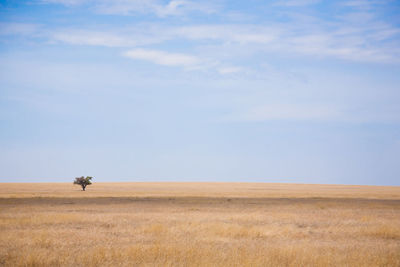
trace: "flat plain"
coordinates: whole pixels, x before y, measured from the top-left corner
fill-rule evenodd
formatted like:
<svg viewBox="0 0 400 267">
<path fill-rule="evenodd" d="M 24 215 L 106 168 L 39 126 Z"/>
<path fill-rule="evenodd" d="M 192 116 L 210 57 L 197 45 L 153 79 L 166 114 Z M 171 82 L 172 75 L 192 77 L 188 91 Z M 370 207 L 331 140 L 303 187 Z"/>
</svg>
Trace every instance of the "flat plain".
<svg viewBox="0 0 400 267">
<path fill-rule="evenodd" d="M 78 186 L 71 183 L 0 183 L 0 266 L 400 266 L 400 187 L 253 183 L 95 183 L 82 192 Z"/>
</svg>

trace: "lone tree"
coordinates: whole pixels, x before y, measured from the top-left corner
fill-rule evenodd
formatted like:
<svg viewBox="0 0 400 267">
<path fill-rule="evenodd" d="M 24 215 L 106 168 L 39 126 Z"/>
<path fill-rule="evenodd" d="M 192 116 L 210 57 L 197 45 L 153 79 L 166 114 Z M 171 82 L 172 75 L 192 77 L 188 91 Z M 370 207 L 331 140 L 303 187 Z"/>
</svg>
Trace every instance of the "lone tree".
<svg viewBox="0 0 400 267">
<path fill-rule="evenodd" d="M 82 177 L 77 177 L 73 183 L 74 184 L 82 185 L 81 186 L 83 191 L 85 191 L 85 189 L 87 185 L 91 185 L 92 184 L 91 179 L 94 177 L 87 176 L 86 179 L 83 175 Z"/>
</svg>

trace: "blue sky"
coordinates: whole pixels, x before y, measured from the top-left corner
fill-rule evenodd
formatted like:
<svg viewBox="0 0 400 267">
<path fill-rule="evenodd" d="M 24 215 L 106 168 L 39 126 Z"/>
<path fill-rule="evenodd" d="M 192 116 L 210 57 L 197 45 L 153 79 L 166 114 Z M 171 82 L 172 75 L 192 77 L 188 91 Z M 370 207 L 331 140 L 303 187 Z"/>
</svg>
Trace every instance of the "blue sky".
<svg viewBox="0 0 400 267">
<path fill-rule="evenodd" d="M 50 0 L 4 1 L 0 3 L 0 182 L 57 181 L 70 181 L 76 176 L 91 175 L 98 181 L 233 181 L 400 185 L 400 1 L 336 1 L 302 0 L 277 1 L 103 0 Z"/>
</svg>

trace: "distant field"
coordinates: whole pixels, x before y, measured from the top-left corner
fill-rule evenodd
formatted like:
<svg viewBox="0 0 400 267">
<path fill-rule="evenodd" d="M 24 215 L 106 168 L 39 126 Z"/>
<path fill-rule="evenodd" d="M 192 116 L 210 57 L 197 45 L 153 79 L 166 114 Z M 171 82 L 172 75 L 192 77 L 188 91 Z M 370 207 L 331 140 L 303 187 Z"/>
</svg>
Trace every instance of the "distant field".
<svg viewBox="0 0 400 267">
<path fill-rule="evenodd" d="M 29 184 L 1 183 L 0 188 L 0 266 L 400 266 L 400 187 L 247 183 L 94 183 L 83 192 L 71 183 L 43 183 Z"/>
</svg>

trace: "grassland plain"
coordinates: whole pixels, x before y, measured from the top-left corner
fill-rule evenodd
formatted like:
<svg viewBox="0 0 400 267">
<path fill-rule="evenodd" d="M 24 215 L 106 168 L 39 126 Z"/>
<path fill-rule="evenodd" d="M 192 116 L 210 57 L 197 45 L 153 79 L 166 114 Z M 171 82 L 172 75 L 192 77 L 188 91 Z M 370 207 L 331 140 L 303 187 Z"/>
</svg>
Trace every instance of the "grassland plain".
<svg viewBox="0 0 400 267">
<path fill-rule="evenodd" d="M 247 183 L 93 183 L 84 193 L 79 187 L 64 183 L 41 183 L 31 184 L 1 183 L 0 188 L 0 266 L 7 266 L 400 266 L 400 187 Z"/>
</svg>

